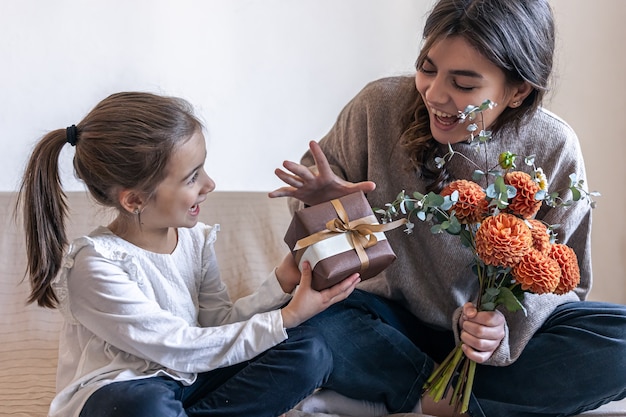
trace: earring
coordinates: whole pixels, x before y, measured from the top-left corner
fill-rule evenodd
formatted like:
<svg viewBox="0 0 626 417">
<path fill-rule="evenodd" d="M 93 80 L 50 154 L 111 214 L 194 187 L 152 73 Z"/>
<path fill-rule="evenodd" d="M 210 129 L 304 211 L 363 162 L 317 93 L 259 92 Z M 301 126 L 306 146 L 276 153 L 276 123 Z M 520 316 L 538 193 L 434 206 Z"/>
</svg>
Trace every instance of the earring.
<svg viewBox="0 0 626 417">
<path fill-rule="evenodd" d="M 519 101 L 515 101 L 512 103 L 512 107 L 518 107 L 521 103 L 521 101 L 517 100 Z"/>
<path fill-rule="evenodd" d="M 138 215 L 140 214 L 140 210 L 139 208 L 135 208 L 133 212 L 133 214 Z"/>
</svg>

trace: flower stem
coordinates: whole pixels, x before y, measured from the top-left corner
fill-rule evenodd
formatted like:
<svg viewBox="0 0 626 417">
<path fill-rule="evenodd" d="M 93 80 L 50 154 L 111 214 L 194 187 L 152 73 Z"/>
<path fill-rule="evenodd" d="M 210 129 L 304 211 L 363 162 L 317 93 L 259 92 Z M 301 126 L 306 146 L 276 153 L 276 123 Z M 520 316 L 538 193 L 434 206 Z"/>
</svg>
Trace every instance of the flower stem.
<svg viewBox="0 0 626 417">
<path fill-rule="evenodd" d="M 475 375 L 476 367 L 476 362 L 472 360 L 468 360 L 469 364 L 469 367 L 467 375 L 467 382 L 465 386 L 465 390 L 462 398 L 462 402 L 460 412 L 462 414 L 467 412 L 471 395 Z"/>
<path fill-rule="evenodd" d="M 460 346 L 457 346 L 430 376 L 425 383 L 424 386 L 425 391 L 437 402 L 444 398 L 452 383 L 452 379 L 464 358 L 463 352 Z"/>
</svg>

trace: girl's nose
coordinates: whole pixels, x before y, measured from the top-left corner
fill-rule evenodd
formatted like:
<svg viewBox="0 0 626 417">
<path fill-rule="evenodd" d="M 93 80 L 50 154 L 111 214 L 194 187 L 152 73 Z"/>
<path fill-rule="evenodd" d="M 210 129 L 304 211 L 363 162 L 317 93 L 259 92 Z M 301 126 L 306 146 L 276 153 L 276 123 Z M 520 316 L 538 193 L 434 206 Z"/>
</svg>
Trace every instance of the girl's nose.
<svg viewBox="0 0 626 417">
<path fill-rule="evenodd" d="M 203 170 L 202 171 L 202 179 L 203 183 L 202 192 L 207 194 L 211 192 L 215 189 L 215 183 L 209 175 Z"/>
</svg>

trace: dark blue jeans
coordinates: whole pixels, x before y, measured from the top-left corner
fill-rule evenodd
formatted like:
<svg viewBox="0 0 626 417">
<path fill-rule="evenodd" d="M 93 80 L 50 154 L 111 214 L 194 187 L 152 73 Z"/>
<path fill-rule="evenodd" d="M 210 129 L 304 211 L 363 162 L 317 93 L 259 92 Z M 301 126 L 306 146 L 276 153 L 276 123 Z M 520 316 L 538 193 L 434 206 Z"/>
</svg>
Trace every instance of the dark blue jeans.
<svg viewBox="0 0 626 417">
<path fill-rule="evenodd" d="M 209 416 L 213 417 L 230 416 L 272 417 L 277 416 L 289 410 L 327 380 L 332 368 L 332 359 L 328 345 L 315 329 L 299 327 L 288 330 L 288 339 L 248 362 L 200 374 L 194 384 L 186 386 L 168 377 L 158 377 L 111 383 L 97 390 L 88 400 L 80 413 L 80 417 L 160 417 Z"/>
<path fill-rule="evenodd" d="M 538 417 L 574 415 L 626 397 L 626 306 L 592 302 L 574 302 L 559 306 L 532 339 L 516 362 L 507 367 L 478 366 L 469 413 L 474 417 Z M 356 290 L 347 300 L 333 306 L 304 324 L 319 329 L 324 335 L 332 351 L 334 365 L 332 374 L 324 386 L 349 397 L 385 403 L 390 412 L 410 412 L 421 397 L 423 383 L 433 370 L 435 362 L 441 362 L 454 346 L 453 332 L 431 328 L 394 303 L 366 292 Z"/>
</svg>

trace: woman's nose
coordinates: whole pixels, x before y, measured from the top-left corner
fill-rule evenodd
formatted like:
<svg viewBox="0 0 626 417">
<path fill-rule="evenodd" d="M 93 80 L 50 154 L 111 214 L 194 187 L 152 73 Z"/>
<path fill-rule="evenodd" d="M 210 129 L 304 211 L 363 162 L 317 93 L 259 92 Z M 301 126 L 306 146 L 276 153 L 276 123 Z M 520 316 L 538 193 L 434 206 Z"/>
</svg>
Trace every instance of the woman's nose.
<svg viewBox="0 0 626 417">
<path fill-rule="evenodd" d="M 445 87 L 444 80 L 439 76 L 434 76 L 431 80 L 426 89 L 424 95 L 427 102 L 435 104 L 442 104 L 447 102 L 449 96 Z"/>
</svg>

